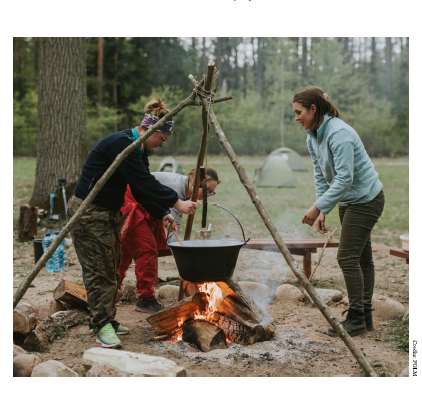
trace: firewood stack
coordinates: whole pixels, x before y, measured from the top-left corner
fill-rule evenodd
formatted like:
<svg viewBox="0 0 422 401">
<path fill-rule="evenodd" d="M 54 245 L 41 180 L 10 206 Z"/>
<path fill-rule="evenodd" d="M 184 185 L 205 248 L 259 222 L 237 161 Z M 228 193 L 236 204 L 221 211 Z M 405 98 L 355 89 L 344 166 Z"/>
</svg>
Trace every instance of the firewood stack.
<svg viewBox="0 0 422 401">
<path fill-rule="evenodd" d="M 173 307 L 164 309 L 156 314 L 150 316 L 147 320 L 157 335 L 156 339 L 161 339 L 177 341 L 181 340 L 193 343 L 205 352 L 218 348 L 224 348 L 227 342 L 237 343 L 246 345 L 267 340 L 271 338 L 275 330 L 272 319 L 262 310 L 241 289 L 237 283 L 231 280 L 225 282 L 205 283 L 188 283 L 185 287 L 185 293 L 188 297 Z"/>
</svg>

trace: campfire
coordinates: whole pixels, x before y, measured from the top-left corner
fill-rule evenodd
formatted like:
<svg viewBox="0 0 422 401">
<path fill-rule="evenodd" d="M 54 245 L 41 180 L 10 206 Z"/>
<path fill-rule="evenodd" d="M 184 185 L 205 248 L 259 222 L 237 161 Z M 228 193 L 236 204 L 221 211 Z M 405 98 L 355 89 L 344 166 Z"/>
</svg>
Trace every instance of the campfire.
<svg viewBox="0 0 422 401">
<path fill-rule="evenodd" d="M 184 282 L 183 288 L 188 298 L 178 302 L 176 306 L 167 308 L 151 316 L 147 320 L 153 328 L 157 340 L 184 341 L 192 343 L 205 352 L 220 348 L 225 348 L 227 343 L 250 344 L 270 339 L 275 330 L 270 317 L 248 296 L 243 292 L 237 283 L 230 279 L 222 282 L 206 282 L 200 283 Z"/>
</svg>

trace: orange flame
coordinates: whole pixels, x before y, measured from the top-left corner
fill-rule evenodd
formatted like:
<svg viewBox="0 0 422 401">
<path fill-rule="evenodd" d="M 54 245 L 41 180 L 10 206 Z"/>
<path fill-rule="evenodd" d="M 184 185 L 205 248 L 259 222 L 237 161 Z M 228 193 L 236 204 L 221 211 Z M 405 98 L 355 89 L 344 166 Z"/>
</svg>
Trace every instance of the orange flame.
<svg viewBox="0 0 422 401">
<path fill-rule="evenodd" d="M 205 282 L 205 283 L 198 285 L 199 290 L 207 294 L 208 301 L 204 315 L 195 314 L 195 319 L 211 321 L 214 313 L 218 308 L 223 298 L 222 292 L 218 285 L 212 282 Z"/>
</svg>

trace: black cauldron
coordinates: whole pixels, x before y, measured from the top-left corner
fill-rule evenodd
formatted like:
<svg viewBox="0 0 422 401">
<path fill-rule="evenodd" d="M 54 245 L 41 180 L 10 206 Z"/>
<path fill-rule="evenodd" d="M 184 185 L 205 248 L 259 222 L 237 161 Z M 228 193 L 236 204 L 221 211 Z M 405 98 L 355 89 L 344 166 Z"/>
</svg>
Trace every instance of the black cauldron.
<svg viewBox="0 0 422 401">
<path fill-rule="evenodd" d="M 193 282 L 205 282 L 226 281 L 232 277 L 236 264 L 239 252 L 241 248 L 246 242 L 237 239 L 226 238 L 214 240 L 212 239 L 202 240 L 198 240 L 182 241 L 184 246 L 182 247 L 179 242 L 173 242 L 168 244 L 174 256 L 179 273 L 182 279 Z"/>
</svg>

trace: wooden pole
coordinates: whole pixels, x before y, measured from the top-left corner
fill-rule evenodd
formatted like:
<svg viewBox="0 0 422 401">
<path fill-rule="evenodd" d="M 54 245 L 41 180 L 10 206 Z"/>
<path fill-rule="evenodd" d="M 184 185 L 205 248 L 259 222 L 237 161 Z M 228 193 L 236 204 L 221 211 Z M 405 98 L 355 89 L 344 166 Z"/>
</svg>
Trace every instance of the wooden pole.
<svg viewBox="0 0 422 401">
<path fill-rule="evenodd" d="M 377 377 L 376 373 L 368 363 L 360 350 L 356 347 L 355 343 L 336 318 L 332 314 L 329 308 L 321 299 L 313 287 L 295 261 L 265 209 L 252 184 L 248 178 L 245 171 L 228 141 L 211 107 L 209 107 L 209 115 L 211 123 L 218 138 L 223 148 L 226 152 L 238 175 L 240 180 L 244 186 L 263 221 L 273 238 L 283 256 L 296 277 L 308 293 L 323 315 L 343 341 L 349 349 L 367 376 Z M 208 105 L 208 99 L 200 95 L 203 104 Z M 188 76 L 192 83 L 195 81 L 192 76 Z"/>
<path fill-rule="evenodd" d="M 202 108 L 201 118 L 202 122 L 202 134 L 201 141 L 196 167 L 196 171 L 193 186 L 193 191 L 191 199 L 192 201 L 196 202 L 199 188 L 199 183 L 200 181 L 199 176 L 200 172 L 200 168 L 203 164 L 204 159 L 206 151 L 208 128 L 208 108 L 203 103 Z M 208 63 L 207 72 L 204 85 L 205 94 L 209 92 L 211 88 L 212 80 L 215 68 L 215 63 L 211 59 Z M 188 216 L 185 232 L 184 240 L 189 240 L 191 235 L 192 227 L 194 218 L 194 214 Z M 195 90 L 201 91 L 200 84 L 196 82 Z"/>
<path fill-rule="evenodd" d="M 92 190 L 74 215 L 64 227 L 56 238 L 36 264 L 34 268 L 28 273 L 19 286 L 13 297 L 13 307 L 14 309 L 26 292 L 30 285 L 65 237 L 75 225 L 85 212 L 88 207 L 108 180 L 127 156 L 169 120 L 180 112 L 184 108 L 192 104 L 196 95 L 195 90 L 187 98 L 168 113 L 146 131 L 146 133 L 135 141 L 119 154 L 114 161 L 98 181 Z"/>
<path fill-rule="evenodd" d="M 206 228 L 207 210 L 207 191 L 206 174 L 205 167 L 201 167 L 200 170 L 200 182 L 202 183 L 201 188 L 202 186 L 203 202 L 202 223 L 202 228 Z"/>
</svg>

